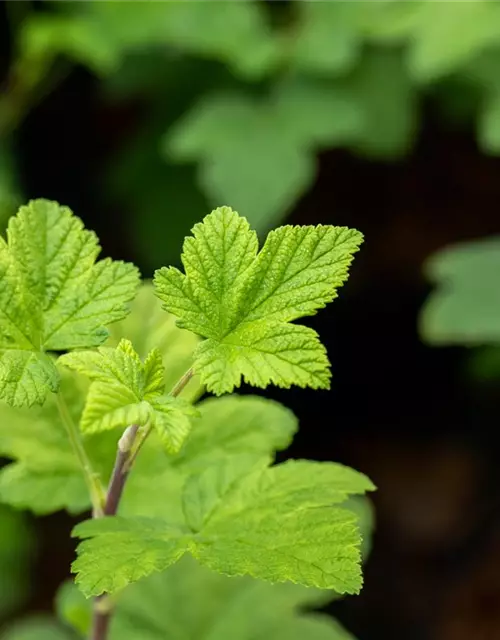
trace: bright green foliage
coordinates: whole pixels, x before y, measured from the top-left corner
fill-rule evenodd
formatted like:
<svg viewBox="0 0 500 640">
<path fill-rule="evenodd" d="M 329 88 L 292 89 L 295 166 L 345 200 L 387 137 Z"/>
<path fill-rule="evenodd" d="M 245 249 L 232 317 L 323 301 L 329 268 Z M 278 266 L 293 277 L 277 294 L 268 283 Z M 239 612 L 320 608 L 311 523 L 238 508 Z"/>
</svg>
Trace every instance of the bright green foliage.
<svg viewBox="0 0 500 640">
<path fill-rule="evenodd" d="M 293 320 L 314 313 L 336 297 L 336 291 L 346 279 L 349 265 L 362 240 L 361 232 L 343 227 L 320 226 L 314 227 L 282 227 L 270 233 L 259 255 L 256 233 L 250 229 L 247 221 L 229 208 L 224 206 L 213 212 L 193 228 L 193 236 L 185 240 L 182 257 L 186 275 L 175 268 L 163 268 L 155 273 L 156 290 L 166 309 L 180 318 L 178 325 L 208 338 L 196 349 L 194 366 L 209 390 L 219 394 L 230 391 L 241 383 L 241 378 L 255 386 L 264 387 L 271 383 L 284 387 L 294 384 L 316 388 L 328 388 L 330 375 L 328 359 L 315 331 L 304 326 L 289 324 Z"/>
<path fill-rule="evenodd" d="M 342 593 L 355 593 L 361 588 L 360 559 L 360 534 L 355 513 L 332 505 L 343 502 L 349 494 L 361 494 L 374 488 L 364 475 L 337 464 L 294 461 L 266 469 L 244 462 L 245 470 L 255 469 L 242 478 L 238 470 L 238 461 L 231 460 L 225 469 L 202 474 L 197 485 L 194 479 L 188 482 L 184 495 L 184 507 L 189 523 L 198 527 L 174 526 L 161 519 L 127 519 L 119 517 L 87 521 L 75 527 L 74 534 L 87 539 L 78 548 L 79 556 L 73 566 L 79 586 L 87 596 L 108 592 L 112 593 L 145 576 L 168 567 L 188 551 L 202 563 L 217 571 L 231 576 L 247 574 L 273 582 L 291 581 L 310 586 L 334 589 Z"/>
<path fill-rule="evenodd" d="M 313 182 L 315 173 L 314 154 L 318 148 L 334 144 L 342 144 L 354 140 L 362 126 L 364 115 L 352 92 L 341 87 L 332 87 L 322 83 L 295 81 L 278 86 L 272 95 L 262 101 L 241 92 L 215 93 L 204 98 L 192 111 L 182 118 L 166 136 L 165 149 L 167 156 L 182 162 L 199 160 L 199 179 L 203 189 L 214 203 L 225 201 L 246 212 L 247 216 L 257 228 L 267 230 L 288 211 L 296 200 Z"/>
<path fill-rule="evenodd" d="M 429 260 L 426 270 L 429 278 L 437 284 L 437 288 L 429 297 L 422 311 L 420 322 L 420 329 L 423 337 L 428 341 L 435 344 L 465 344 L 471 346 L 500 343 L 500 290 L 498 274 L 500 273 L 500 238 L 491 238 L 463 244 L 448 248 L 438 253 Z"/>
<path fill-rule="evenodd" d="M 196 415 L 196 411 L 192 405 L 183 399 L 164 396 L 164 369 L 160 352 L 156 349 L 152 350 L 143 363 L 129 340 L 122 339 L 116 348 L 101 347 L 96 351 L 77 351 L 61 356 L 60 361 L 63 365 L 84 375 L 92 381 L 80 423 L 82 431 L 86 433 L 96 433 L 101 431 L 134 424 L 141 426 L 150 424 L 155 428 L 168 451 L 177 453 L 191 429 L 190 418 Z"/>
<path fill-rule="evenodd" d="M 133 265 L 106 259 L 96 263 L 99 247 L 95 234 L 84 229 L 81 221 L 67 208 L 46 200 L 35 200 L 20 209 L 16 217 L 10 219 L 7 234 L 8 241 L 0 240 L 0 349 L 3 353 L 0 369 L 0 396 L 13 406 L 30 405 L 43 402 L 48 391 L 56 391 L 59 384 L 59 376 L 52 358 L 44 352 L 96 346 L 104 341 L 108 335 L 105 325 L 126 316 L 126 303 L 132 299 L 138 283 L 138 271 Z"/>
<path fill-rule="evenodd" d="M 178 329 L 175 322 L 175 317 L 163 311 L 161 303 L 155 295 L 152 284 L 144 281 L 139 288 L 136 296 L 132 304 L 130 313 L 122 320 L 111 325 L 110 334 L 105 346 L 117 346 L 122 339 L 129 339 L 140 357 L 144 360 L 154 348 L 161 354 L 163 362 L 169 363 L 164 372 L 164 389 L 171 390 L 184 373 L 188 370 L 192 363 L 192 354 L 200 340 L 196 335 Z M 182 393 L 182 397 L 194 401 L 204 391 L 198 377 L 193 377 Z"/>
<path fill-rule="evenodd" d="M 134 473 L 130 475 L 119 513 L 128 516 L 158 517 L 185 526 L 185 515 L 183 509 L 183 499 L 184 485 L 192 475 L 198 474 L 215 463 L 227 461 L 244 454 L 258 458 L 272 457 L 275 452 L 288 447 L 297 428 L 297 421 L 293 413 L 278 403 L 252 396 L 239 397 L 234 395 L 222 398 L 205 400 L 198 405 L 199 417 L 195 427 L 179 453 L 166 458 L 154 437 L 150 437 L 134 466 Z M 151 491 L 153 485 L 163 497 L 159 500 L 156 492 Z"/>
</svg>

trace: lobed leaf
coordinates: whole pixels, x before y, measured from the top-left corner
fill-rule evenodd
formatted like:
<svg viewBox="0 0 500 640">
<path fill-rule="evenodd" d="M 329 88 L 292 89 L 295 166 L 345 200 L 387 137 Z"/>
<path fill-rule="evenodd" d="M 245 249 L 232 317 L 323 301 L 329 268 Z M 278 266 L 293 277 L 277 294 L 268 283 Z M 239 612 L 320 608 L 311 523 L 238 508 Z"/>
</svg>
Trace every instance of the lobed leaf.
<svg viewBox="0 0 500 640">
<path fill-rule="evenodd" d="M 270 233 L 261 251 L 257 255 L 257 239 L 245 219 L 227 207 L 220 207 L 193 228 L 193 236 L 186 239 L 182 256 L 185 274 L 172 267 L 159 269 L 155 275 L 156 292 L 167 310 L 179 317 L 179 325 L 208 339 L 196 349 L 194 366 L 209 390 L 219 395 L 230 391 L 243 380 L 262 388 L 271 382 L 283 388 L 294 384 L 316 388 L 328 388 L 330 375 L 328 359 L 316 333 L 311 329 L 288 323 L 303 316 L 312 315 L 336 297 L 338 289 L 347 278 L 349 265 L 363 238 L 358 231 L 340 227 L 282 227 Z"/>
<path fill-rule="evenodd" d="M 273 582 L 289 581 L 316 587 L 334 589 L 342 593 L 355 593 L 361 588 L 360 557 L 360 533 L 356 514 L 346 509 L 331 505 L 343 502 L 349 494 L 361 494 L 375 488 L 365 476 L 340 465 L 299 461 L 264 469 L 257 459 L 226 462 L 226 467 L 206 472 L 198 480 L 192 479 L 184 486 L 184 510 L 192 530 L 182 525 L 173 525 L 161 519 L 127 519 L 119 517 L 88 521 L 76 526 L 74 535 L 87 539 L 78 546 L 78 557 L 73 566 L 79 586 L 87 596 L 116 591 L 139 578 L 167 568 L 187 552 L 212 569 L 231 576 L 246 574 Z"/>
<path fill-rule="evenodd" d="M 49 391 L 56 391 L 59 385 L 58 373 L 46 352 L 96 346 L 102 343 L 108 335 L 106 325 L 124 317 L 127 312 L 126 304 L 133 298 L 139 280 L 138 271 L 132 264 L 107 260 L 95 262 L 100 249 L 95 234 L 84 229 L 83 224 L 69 209 L 51 201 L 39 199 L 21 207 L 17 215 L 10 219 L 7 231 L 7 241 L 0 241 L 0 349 L 2 356 L 0 372 L 0 397 L 14 406 L 41 404 Z"/>
</svg>

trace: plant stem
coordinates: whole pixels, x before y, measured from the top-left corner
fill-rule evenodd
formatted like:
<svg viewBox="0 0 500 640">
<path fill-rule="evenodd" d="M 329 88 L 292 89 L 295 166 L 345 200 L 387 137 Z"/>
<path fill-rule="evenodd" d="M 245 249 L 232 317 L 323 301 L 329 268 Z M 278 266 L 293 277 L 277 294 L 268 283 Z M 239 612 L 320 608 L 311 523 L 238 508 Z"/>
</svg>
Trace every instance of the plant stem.
<svg viewBox="0 0 500 640">
<path fill-rule="evenodd" d="M 134 424 L 128 427 L 124 432 L 118 443 L 117 454 L 108 489 L 103 511 L 100 515 L 95 513 L 93 517 L 108 516 L 116 515 L 127 479 L 133 464 L 143 444 L 151 431 L 151 426 L 147 427 L 137 443 L 135 443 L 140 426 Z M 113 609 L 105 593 L 94 600 L 91 640 L 106 640 Z M 179 380 L 169 394 L 174 397 L 178 396 L 190 381 L 194 374 L 193 370 L 189 369 Z"/>
<path fill-rule="evenodd" d="M 71 416 L 61 391 L 56 394 L 56 399 L 59 413 L 74 452 L 81 466 L 86 483 L 88 487 L 92 504 L 94 516 L 102 515 L 105 501 L 105 493 L 98 474 L 94 470 L 81 439 L 80 433 Z"/>
</svg>

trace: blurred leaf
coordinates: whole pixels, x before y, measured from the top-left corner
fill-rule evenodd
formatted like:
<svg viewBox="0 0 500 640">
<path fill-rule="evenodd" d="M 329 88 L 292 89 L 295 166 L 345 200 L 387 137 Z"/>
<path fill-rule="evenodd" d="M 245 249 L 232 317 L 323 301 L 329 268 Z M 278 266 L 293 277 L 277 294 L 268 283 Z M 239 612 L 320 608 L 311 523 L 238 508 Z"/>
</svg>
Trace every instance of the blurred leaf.
<svg viewBox="0 0 500 640">
<path fill-rule="evenodd" d="M 266 640 L 273 638 L 286 640 L 290 638 L 314 640 L 350 640 L 350 636 L 334 621 L 325 617 L 319 622 L 318 616 L 301 611 L 303 607 L 322 606 L 335 597 L 336 593 L 296 585 L 289 583 L 274 585 L 248 578 L 228 578 L 212 572 L 200 566 L 190 558 L 185 557 L 167 571 L 133 585 L 124 592 L 111 627 L 111 640 L 134 640 L 140 636 L 141 640 L 158 640 L 169 637 L 176 638 L 181 636 L 187 640 Z M 307 635 L 300 635 L 307 628 Z"/>
<path fill-rule="evenodd" d="M 271 96 L 264 100 L 258 100 L 242 93 L 218 93 L 205 97 L 167 133 L 164 152 L 178 161 L 199 161 L 199 181 L 213 204 L 231 203 L 232 207 L 241 211 L 258 230 L 265 230 L 271 227 L 286 214 L 298 198 L 311 184 L 315 175 L 315 160 L 312 154 L 320 145 L 342 144 L 353 138 L 362 125 L 359 107 L 348 91 L 332 86 L 310 83 L 284 84 L 279 86 Z"/>
<path fill-rule="evenodd" d="M 53 14 L 41 14 L 33 12 L 23 24 L 20 39 L 20 59 L 28 61 L 45 59 L 50 60 L 59 55 L 64 55 L 73 61 L 87 66 L 97 74 L 106 74 L 117 69 L 120 62 L 119 50 L 116 45 L 97 24 L 75 17 Z"/>
<path fill-rule="evenodd" d="M 319 73 L 330 75 L 345 71 L 351 68 L 361 53 L 362 35 L 357 24 L 357 20 L 360 8 L 366 3 L 304 1 L 295 3 L 298 12 L 297 23 L 291 34 L 292 61 L 295 67 L 302 72 Z"/>
<path fill-rule="evenodd" d="M 73 581 L 68 580 L 59 587 L 56 597 L 55 606 L 58 618 L 79 633 L 86 637 L 90 629 L 92 617 L 92 601 L 87 599 L 76 586 Z"/>
<path fill-rule="evenodd" d="M 35 616 L 10 626 L 1 636 L 2 640 L 74 640 L 75 636 L 70 632 L 65 630 L 49 617 Z"/>
<path fill-rule="evenodd" d="M 24 515 L 12 510 L 4 505 L 0 505 L 0 618 L 10 614 L 25 601 L 29 591 L 29 562 L 31 558 L 31 551 L 33 540 Z"/>
<path fill-rule="evenodd" d="M 486 47 L 500 38 L 500 4 L 486 0 L 477 0 L 473 2 L 457 2 L 452 5 L 448 3 L 428 1 L 420 3 L 417 23 L 413 28 L 411 34 L 411 47 L 409 61 L 410 71 L 417 80 L 432 81 L 456 69 L 479 54 Z"/>
<path fill-rule="evenodd" d="M 219 5 L 203 2 L 135 2 L 119 3 L 104 1 L 83 4 L 74 19 L 85 24 L 89 32 L 106 38 L 110 49 L 114 48 L 120 56 L 134 50 L 168 46 L 179 52 L 219 60 L 230 66 L 234 72 L 246 77 L 258 77 L 272 69 L 279 56 L 279 47 L 265 18 L 263 7 L 256 2 L 236 2 Z M 89 41 L 90 49 L 96 44 Z"/>
<path fill-rule="evenodd" d="M 411 146 L 416 132 L 417 111 L 416 94 L 409 79 L 402 59 L 398 50 L 373 49 L 365 56 L 362 63 L 345 82 L 346 89 L 351 91 L 358 103 L 365 112 L 364 127 L 360 130 L 356 140 L 352 146 L 355 150 L 364 155 L 389 159 L 397 158 L 407 153 Z"/>
<path fill-rule="evenodd" d="M 479 116 L 478 125 L 478 137 L 479 143 L 483 151 L 492 154 L 500 154 L 500 93 L 496 93 L 488 97 Z"/>
<path fill-rule="evenodd" d="M 498 275 L 500 271 L 500 237 L 493 237 L 447 248 L 432 256 L 426 266 L 426 272 L 430 280 L 436 284 L 436 288 L 429 296 L 421 312 L 420 323 L 420 331 L 426 341 L 435 344 L 464 344 L 470 346 L 488 344 L 500 342 L 500 287 L 498 281 Z"/>
<path fill-rule="evenodd" d="M 17 183 L 14 166 L 14 158 L 11 150 L 4 146 L 0 146 L 0 229 L 2 232 L 6 225 L 7 221 L 11 216 L 15 215 L 22 201 L 22 198 Z"/>
</svg>

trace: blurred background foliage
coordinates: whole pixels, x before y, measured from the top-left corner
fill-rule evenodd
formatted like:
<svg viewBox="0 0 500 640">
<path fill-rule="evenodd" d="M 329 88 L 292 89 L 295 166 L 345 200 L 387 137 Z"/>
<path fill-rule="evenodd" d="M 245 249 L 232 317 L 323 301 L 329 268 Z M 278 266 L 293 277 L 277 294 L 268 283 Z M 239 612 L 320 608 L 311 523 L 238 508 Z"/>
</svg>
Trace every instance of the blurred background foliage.
<svg viewBox="0 0 500 640">
<path fill-rule="evenodd" d="M 362 595 L 327 605 L 359 640 L 496 640 L 500 635 L 500 475 L 497 461 L 500 369 L 500 179 L 500 1 L 441 2 L 433 0 L 322 1 L 274 1 L 68 2 L 7 0 L 0 7 L 0 222 L 2 226 L 20 203 L 32 197 L 50 197 L 68 205 L 98 232 L 107 255 L 136 261 L 146 277 L 163 264 L 178 263 L 182 237 L 213 205 L 230 204 L 263 233 L 281 222 L 346 224 L 360 228 L 367 237 L 348 285 L 333 308 L 310 320 L 327 344 L 334 370 L 333 391 L 322 395 L 300 390 L 268 393 L 295 410 L 303 426 L 289 454 L 295 457 L 340 460 L 370 474 L 380 489 L 375 496 L 377 528 Z M 61 514 L 29 522 L 9 509 L 0 512 L 0 619 L 24 609 L 49 611 L 58 585 L 66 577 L 73 550 L 68 534 L 73 522 Z M 42 636 L 40 621 L 23 623 L 11 632 L 16 640 Z M 59 637 L 48 619 L 46 637 Z M 36 529 L 37 553 L 28 526 Z"/>
<path fill-rule="evenodd" d="M 99 199 L 120 211 L 120 218 L 134 237 L 143 263 L 149 268 L 177 259 L 179 243 L 189 229 L 213 204 L 230 203 L 263 232 L 280 222 L 316 181 L 318 152 L 343 147 L 360 156 L 393 161 L 410 153 L 419 132 L 423 100 L 430 100 L 447 127 L 474 127 L 478 143 L 485 153 L 500 153 L 500 5 L 495 1 L 461 2 L 452 6 L 428 0 L 408 2 L 385 0 L 375 2 L 74 2 L 5 2 L 12 47 L 0 108 L 0 206 L 4 216 L 13 211 L 22 194 L 12 153 L 18 129 L 27 115 L 77 67 L 85 67 L 98 83 L 99 99 L 111 108 L 118 103 L 135 108 L 132 128 L 100 166 Z"/>
</svg>

